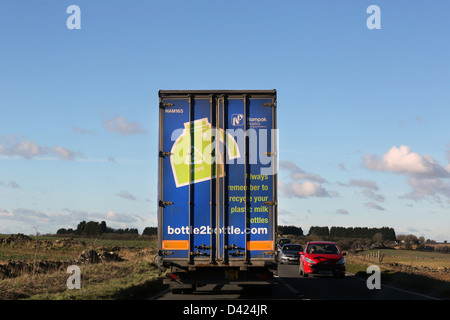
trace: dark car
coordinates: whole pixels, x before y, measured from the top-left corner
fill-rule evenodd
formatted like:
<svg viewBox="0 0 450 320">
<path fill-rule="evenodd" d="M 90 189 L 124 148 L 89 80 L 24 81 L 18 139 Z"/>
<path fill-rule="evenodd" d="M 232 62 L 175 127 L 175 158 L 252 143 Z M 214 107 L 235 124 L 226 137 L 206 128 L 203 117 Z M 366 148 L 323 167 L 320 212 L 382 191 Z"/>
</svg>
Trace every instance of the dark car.
<svg viewBox="0 0 450 320">
<path fill-rule="evenodd" d="M 277 248 L 278 252 L 280 253 L 281 249 L 282 249 L 283 245 L 292 243 L 290 238 L 282 238 L 278 241 Z"/>
<path fill-rule="evenodd" d="M 303 249 L 302 245 L 298 244 L 293 244 L 289 243 L 291 244 L 284 244 L 281 249 L 280 252 L 279 257 L 279 261 L 281 264 L 286 263 L 292 263 L 297 264 L 299 263 L 300 253 Z"/>
</svg>

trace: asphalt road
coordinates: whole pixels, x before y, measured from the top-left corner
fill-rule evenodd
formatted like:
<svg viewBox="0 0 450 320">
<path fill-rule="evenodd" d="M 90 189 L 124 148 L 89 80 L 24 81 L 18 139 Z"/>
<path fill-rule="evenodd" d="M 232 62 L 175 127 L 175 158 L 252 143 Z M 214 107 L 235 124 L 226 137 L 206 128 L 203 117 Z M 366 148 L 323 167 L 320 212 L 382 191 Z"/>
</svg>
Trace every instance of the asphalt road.
<svg viewBox="0 0 450 320">
<path fill-rule="evenodd" d="M 327 276 L 323 276 L 303 278 L 298 275 L 298 265 L 279 265 L 277 283 L 273 288 L 272 293 L 265 293 L 258 290 L 253 290 L 232 285 L 216 286 L 218 285 L 209 285 L 198 288 L 193 294 L 172 294 L 170 290 L 166 290 L 160 294 L 150 299 L 157 300 L 240 300 L 245 299 L 268 300 L 426 300 L 434 298 L 427 296 L 386 285 L 384 285 L 381 278 L 381 289 L 368 289 L 365 280 L 351 275 L 347 275 L 343 278 L 335 278 Z"/>
</svg>

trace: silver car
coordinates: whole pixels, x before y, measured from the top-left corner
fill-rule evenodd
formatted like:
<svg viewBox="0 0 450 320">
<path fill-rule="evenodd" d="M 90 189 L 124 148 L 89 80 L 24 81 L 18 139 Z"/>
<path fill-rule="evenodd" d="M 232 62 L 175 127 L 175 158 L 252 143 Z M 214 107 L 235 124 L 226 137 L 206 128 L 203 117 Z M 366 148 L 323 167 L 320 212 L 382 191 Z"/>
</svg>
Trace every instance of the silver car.
<svg viewBox="0 0 450 320">
<path fill-rule="evenodd" d="M 284 244 L 282 248 L 281 249 L 279 256 L 279 261 L 281 264 L 286 263 L 290 263 L 299 264 L 299 260 L 300 256 L 299 252 L 304 250 L 303 249 L 302 245 L 298 244 Z"/>
</svg>

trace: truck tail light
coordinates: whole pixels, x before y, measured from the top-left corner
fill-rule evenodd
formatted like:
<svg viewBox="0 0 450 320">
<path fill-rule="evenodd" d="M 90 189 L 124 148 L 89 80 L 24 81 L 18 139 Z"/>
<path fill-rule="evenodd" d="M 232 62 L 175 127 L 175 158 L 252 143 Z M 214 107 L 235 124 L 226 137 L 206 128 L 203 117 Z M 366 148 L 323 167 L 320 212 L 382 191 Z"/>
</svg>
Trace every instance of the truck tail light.
<svg viewBox="0 0 450 320">
<path fill-rule="evenodd" d="M 177 280 L 179 278 L 178 275 L 177 275 L 174 273 L 169 273 L 168 272 L 167 277 L 172 279 L 173 280 Z"/>
</svg>

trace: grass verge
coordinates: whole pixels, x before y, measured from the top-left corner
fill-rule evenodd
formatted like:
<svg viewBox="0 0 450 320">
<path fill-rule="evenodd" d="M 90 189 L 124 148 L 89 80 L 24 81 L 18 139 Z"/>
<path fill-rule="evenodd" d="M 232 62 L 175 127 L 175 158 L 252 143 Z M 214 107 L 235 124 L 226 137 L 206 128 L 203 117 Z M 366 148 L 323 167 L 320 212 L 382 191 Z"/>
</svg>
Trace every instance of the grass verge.
<svg viewBox="0 0 450 320">
<path fill-rule="evenodd" d="M 68 289 L 66 283 L 69 276 L 64 270 L 50 273 L 32 275 L 28 274 L 12 279 L 5 279 L 0 282 L 0 286 L 1 298 L 13 300 L 21 299 L 38 300 L 93 300 L 144 299 L 162 289 L 162 279 L 158 274 L 158 270 L 154 264 L 143 262 L 139 263 L 133 262 L 118 262 L 116 263 L 103 263 L 92 265 L 86 265 L 80 266 L 81 272 L 81 289 Z"/>
<path fill-rule="evenodd" d="M 87 244 L 63 244 L 42 239 L 29 241 L 22 243 L 0 243 L 0 263 L 3 267 L 0 271 L 0 300 L 93 300 L 144 299 L 155 294 L 163 288 L 162 279 L 159 274 L 155 259 L 156 251 L 156 241 L 152 238 L 146 240 L 108 239 L 88 239 L 83 239 Z M 10 261 L 17 262 L 23 262 L 25 266 L 35 263 L 42 261 L 65 261 L 79 266 L 81 273 L 81 289 L 68 289 L 66 283 L 71 274 L 67 273 L 67 263 L 57 269 L 35 269 L 31 271 L 26 268 L 13 272 L 6 268 Z M 100 253 L 106 251 L 113 251 L 119 254 L 121 260 L 96 263 L 79 262 L 80 253 L 88 249 L 95 249 Z"/>
<path fill-rule="evenodd" d="M 444 281 L 432 278 L 425 275 L 404 272 L 395 270 L 379 265 L 378 266 L 381 272 L 381 283 L 407 290 L 442 299 L 450 299 L 450 284 L 448 281 Z M 346 257 L 347 265 L 347 271 L 366 280 L 371 274 L 367 274 L 367 266 L 377 264 L 361 261 L 358 258 Z"/>
</svg>

